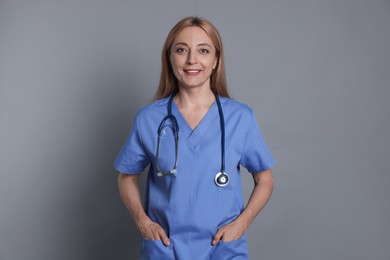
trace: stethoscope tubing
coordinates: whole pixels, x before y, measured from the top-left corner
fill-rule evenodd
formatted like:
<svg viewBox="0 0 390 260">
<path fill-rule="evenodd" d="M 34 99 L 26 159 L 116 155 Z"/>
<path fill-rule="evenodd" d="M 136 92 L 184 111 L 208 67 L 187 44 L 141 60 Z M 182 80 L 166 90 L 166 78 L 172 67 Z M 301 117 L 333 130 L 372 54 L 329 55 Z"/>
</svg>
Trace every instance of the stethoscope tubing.
<svg viewBox="0 0 390 260">
<path fill-rule="evenodd" d="M 178 122 L 176 118 L 172 113 L 172 105 L 173 99 L 176 93 L 172 93 L 168 101 L 167 110 L 168 114 L 162 120 L 157 131 L 158 137 L 157 143 L 156 160 L 157 176 L 169 175 L 176 174 L 177 170 L 178 153 L 179 131 L 179 126 Z M 175 161 L 173 169 L 169 171 L 162 171 L 159 165 L 158 160 L 159 156 L 160 140 L 161 132 L 164 126 L 165 122 L 170 119 L 173 123 L 175 139 Z M 229 177 L 225 170 L 225 124 L 222 106 L 220 102 L 219 96 L 216 92 L 212 92 L 214 93 L 218 109 L 220 119 L 221 139 L 221 170 L 215 176 L 214 180 L 217 186 L 222 187 L 226 186 L 229 181 Z"/>
<path fill-rule="evenodd" d="M 215 91 L 214 93 L 218 108 L 220 120 L 221 138 L 221 172 L 224 173 L 225 171 L 225 124 L 223 112 L 219 97 L 218 96 L 218 95 Z"/>
</svg>

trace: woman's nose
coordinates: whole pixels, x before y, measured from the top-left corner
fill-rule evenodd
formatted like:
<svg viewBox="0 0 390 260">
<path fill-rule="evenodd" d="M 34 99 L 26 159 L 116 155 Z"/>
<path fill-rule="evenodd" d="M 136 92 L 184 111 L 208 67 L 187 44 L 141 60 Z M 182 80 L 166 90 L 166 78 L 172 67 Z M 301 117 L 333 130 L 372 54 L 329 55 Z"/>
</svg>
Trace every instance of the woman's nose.
<svg viewBox="0 0 390 260">
<path fill-rule="evenodd" d="M 189 51 L 187 57 L 187 64 L 192 64 L 196 63 L 196 56 L 195 52 Z"/>
</svg>

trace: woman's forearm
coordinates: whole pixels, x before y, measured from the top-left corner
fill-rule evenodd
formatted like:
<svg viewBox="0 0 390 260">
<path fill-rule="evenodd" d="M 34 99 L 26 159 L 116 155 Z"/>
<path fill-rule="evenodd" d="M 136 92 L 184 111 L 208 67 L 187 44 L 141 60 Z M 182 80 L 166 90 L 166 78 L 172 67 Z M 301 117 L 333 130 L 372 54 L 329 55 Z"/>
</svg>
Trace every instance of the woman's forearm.
<svg viewBox="0 0 390 260">
<path fill-rule="evenodd" d="M 145 212 L 142 203 L 140 193 L 138 185 L 138 180 L 139 176 L 138 174 L 130 175 L 120 173 L 118 177 L 118 183 L 120 195 L 123 202 L 125 206 L 128 210 L 138 228 L 142 221 L 149 219 Z"/>
<path fill-rule="evenodd" d="M 248 202 L 244 210 L 241 214 L 238 219 L 242 220 L 248 227 L 252 223 L 255 218 L 268 202 L 271 196 L 273 190 L 274 184 L 274 180 L 272 174 L 272 170 L 270 169 L 265 171 L 253 174 L 254 184 L 254 188 L 252 192 Z"/>
<path fill-rule="evenodd" d="M 133 218 L 134 221 L 143 238 L 151 240 L 161 240 L 167 247 L 170 243 L 170 241 L 162 227 L 157 223 L 152 221 L 146 214 L 142 204 L 140 193 L 138 185 L 138 181 L 139 175 L 137 174 L 132 175 L 128 175 L 120 173 L 118 180 L 119 190 L 121 198 L 123 202 Z"/>
</svg>

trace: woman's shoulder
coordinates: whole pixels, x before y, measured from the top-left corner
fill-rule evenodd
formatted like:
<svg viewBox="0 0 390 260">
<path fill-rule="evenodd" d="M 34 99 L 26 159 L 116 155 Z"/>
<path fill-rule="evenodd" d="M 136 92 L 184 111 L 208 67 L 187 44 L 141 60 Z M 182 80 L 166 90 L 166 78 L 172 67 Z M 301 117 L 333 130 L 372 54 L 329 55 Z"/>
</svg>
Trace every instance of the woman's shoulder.
<svg viewBox="0 0 390 260">
<path fill-rule="evenodd" d="M 223 109 L 230 112 L 241 113 L 244 115 L 252 116 L 253 112 L 253 110 L 246 104 L 230 98 L 224 97 L 220 97 L 221 103 L 223 107 Z"/>
<path fill-rule="evenodd" d="M 165 111 L 166 113 L 166 109 L 169 97 L 168 97 L 156 100 L 140 108 L 137 112 L 137 117 L 146 117 L 161 113 L 161 111 Z"/>
</svg>

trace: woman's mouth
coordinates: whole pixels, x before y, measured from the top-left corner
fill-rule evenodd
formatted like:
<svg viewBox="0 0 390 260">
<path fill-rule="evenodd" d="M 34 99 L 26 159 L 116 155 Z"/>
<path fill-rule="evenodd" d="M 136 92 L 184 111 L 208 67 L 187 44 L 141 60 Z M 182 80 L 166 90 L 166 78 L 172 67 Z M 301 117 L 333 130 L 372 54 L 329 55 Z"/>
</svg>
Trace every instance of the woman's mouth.
<svg viewBox="0 0 390 260">
<path fill-rule="evenodd" d="M 201 71 L 202 70 L 194 69 L 188 69 L 184 70 L 184 71 L 187 75 L 194 76 L 198 75 Z"/>
</svg>

